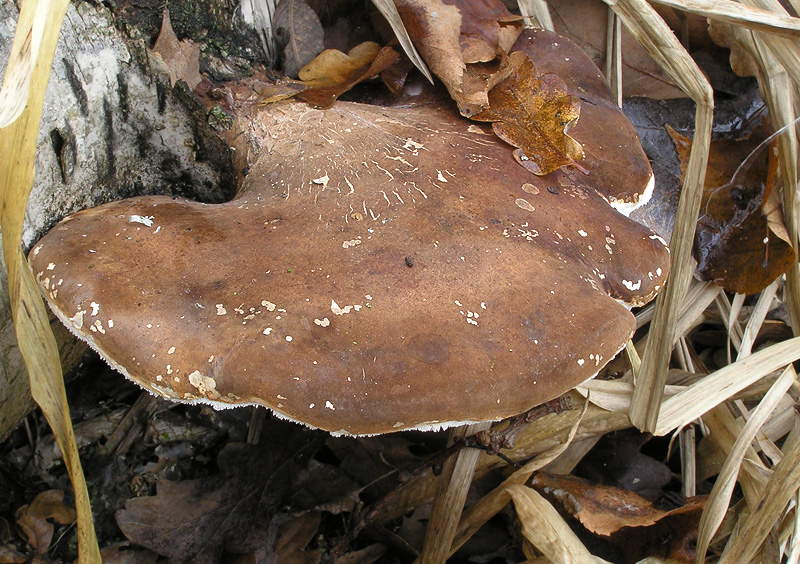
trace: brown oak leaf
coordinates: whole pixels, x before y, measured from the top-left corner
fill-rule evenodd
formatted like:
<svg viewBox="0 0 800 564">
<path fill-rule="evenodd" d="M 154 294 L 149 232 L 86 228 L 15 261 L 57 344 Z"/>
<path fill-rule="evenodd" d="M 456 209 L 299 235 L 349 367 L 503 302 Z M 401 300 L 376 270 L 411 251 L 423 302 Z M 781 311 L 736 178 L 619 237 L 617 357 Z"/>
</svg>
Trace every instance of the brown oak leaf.
<svg viewBox="0 0 800 564">
<path fill-rule="evenodd" d="M 538 73 L 530 57 L 521 52 L 515 52 L 507 57 L 512 70 L 509 76 L 489 92 L 490 107 L 471 117 L 477 121 L 492 122 L 492 128 L 496 135 L 508 143 L 520 149 L 514 153 L 518 161 L 536 175 L 545 175 L 567 165 L 579 166 L 575 161 L 585 158 L 581 144 L 567 134 L 568 128 L 577 121 L 580 115 L 580 101 L 568 92 L 566 84 L 558 75 Z"/>
<path fill-rule="evenodd" d="M 129 540 L 170 558 L 175 563 L 216 564 L 224 549 L 234 553 L 247 553 L 266 543 L 270 535 L 275 533 L 270 529 L 271 517 L 288 493 L 290 486 L 290 468 L 281 452 L 239 443 L 230 443 L 219 452 L 220 474 L 211 477 L 175 482 L 163 480 L 157 485 L 157 495 L 130 499 L 116 516 L 119 527 Z"/>
</svg>

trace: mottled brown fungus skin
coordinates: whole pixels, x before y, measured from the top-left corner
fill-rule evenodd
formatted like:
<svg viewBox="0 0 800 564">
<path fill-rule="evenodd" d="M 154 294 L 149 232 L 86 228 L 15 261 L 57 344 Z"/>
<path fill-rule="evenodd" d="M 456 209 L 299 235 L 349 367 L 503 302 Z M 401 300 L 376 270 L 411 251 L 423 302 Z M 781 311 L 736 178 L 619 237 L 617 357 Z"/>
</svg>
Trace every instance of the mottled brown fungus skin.
<svg viewBox="0 0 800 564">
<path fill-rule="evenodd" d="M 506 418 L 556 397 L 594 375 L 630 339 L 636 323 L 624 304 L 644 304 L 664 285 L 669 254 L 661 239 L 611 208 L 579 171 L 564 170 L 538 178 L 513 162 L 512 148 L 495 138 L 488 127 L 460 118 L 451 108 L 386 108 L 339 102 L 324 112 L 299 104 L 272 105 L 257 115 L 248 134 L 260 153 L 235 200 L 218 206 L 161 197 L 137 198 L 79 212 L 58 225 L 31 251 L 31 266 L 54 312 L 114 365 L 147 389 L 173 399 L 225 405 L 261 404 L 286 417 L 333 432 L 370 434 Z M 633 139 L 636 135 L 621 113 L 584 103 L 580 121 L 583 131 L 617 129 Z M 592 175 L 602 179 L 607 167 L 629 158 L 607 152 L 592 163 Z M 581 86 L 596 80 L 592 66 L 587 77 L 567 82 Z M 639 148 L 637 167 L 648 163 Z M 583 142 L 578 126 L 570 134 Z M 594 148 L 586 146 L 588 163 Z"/>
</svg>

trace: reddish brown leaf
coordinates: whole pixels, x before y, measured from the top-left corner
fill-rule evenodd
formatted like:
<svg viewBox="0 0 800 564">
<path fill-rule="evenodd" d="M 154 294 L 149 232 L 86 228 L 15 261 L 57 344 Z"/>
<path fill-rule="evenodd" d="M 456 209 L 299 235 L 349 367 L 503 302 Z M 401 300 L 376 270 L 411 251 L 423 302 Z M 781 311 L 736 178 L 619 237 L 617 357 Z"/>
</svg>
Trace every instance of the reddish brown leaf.
<svg viewBox="0 0 800 564">
<path fill-rule="evenodd" d="M 556 500 L 588 530 L 596 534 L 608 537 L 623 550 L 627 562 L 635 562 L 647 556 L 669 557 L 681 563 L 690 564 L 694 561 L 693 539 L 696 539 L 697 526 L 707 498 L 700 496 L 689 499 L 685 505 L 671 510 L 657 509 L 652 502 L 633 492 L 615 487 L 594 484 L 571 476 L 558 476 L 539 473 L 532 480 L 533 487 Z"/>
<path fill-rule="evenodd" d="M 45 554 L 50 547 L 54 530 L 54 527 L 41 516 L 27 511 L 27 506 L 23 506 L 18 512 L 17 519 L 17 524 L 24 534 L 27 541 L 39 554 Z"/>
<path fill-rule="evenodd" d="M 544 175 L 566 165 L 577 166 L 575 161 L 585 157 L 581 145 L 566 133 L 567 129 L 578 120 L 580 113 L 580 101 L 567 92 L 567 86 L 561 78 L 554 74 L 538 74 L 531 58 L 521 52 L 514 52 L 508 58 L 512 71 L 508 77 L 489 92 L 490 107 L 471 118 L 492 123 L 493 131 L 502 139 L 520 150 L 516 155 L 521 163 L 535 174 Z"/>
<path fill-rule="evenodd" d="M 16 514 L 17 524 L 24 534 L 29 544 L 40 554 L 44 554 L 49 550 L 55 528 L 46 519 L 52 519 L 60 524 L 68 524 L 75 521 L 75 513 L 73 509 L 66 507 L 63 503 L 64 493 L 59 490 L 48 490 L 37 495 L 30 505 L 25 505 L 19 508 Z"/>
<path fill-rule="evenodd" d="M 173 85 L 180 80 L 184 81 L 192 91 L 202 80 L 199 69 L 199 62 L 200 46 L 189 40 L 179 41 L 172 28 L 169 12 L 166 8 L 163 13 L 162 27 L 152 51 L 155 59 L 163 64 L 170 77 L 171 84 Z"/>
<path fill-rule="evenodd" d="M 340 95 L 352 88 L 357 83 L 373 78 L 394 64 L 400 55 L 390 47 L 381 48 L 374 42 L 365 42 L 355 47 L 345 54 L 340 51 L 330 49 L 324 51 L 301 70 L 299 76 L 305 89 L 296 96 L 315 107 L 324 108 L 330 107 Z"/>
<path fill-rule="evenodd" d="M 694 255 L 698 262 L 697 273 L 701 279 L 713 281 L 727 290 L 745 294 L 753 294 L 759 292 L 787 270 L 797 260 L 794 251 L 788 242 L 777 193 L 773 190 L 777 160 L 771 150 L 750 156 L 767 136 L 769 130 L 761 125 L 748 137 L 741 139 L 723 139 L 713 141 L 711 145 L 700 218 L 695 239 Z M 675 143 L 681 164 L 681 171 L 685 170 L 692 141 L 668 128 Z"/>
</svg>

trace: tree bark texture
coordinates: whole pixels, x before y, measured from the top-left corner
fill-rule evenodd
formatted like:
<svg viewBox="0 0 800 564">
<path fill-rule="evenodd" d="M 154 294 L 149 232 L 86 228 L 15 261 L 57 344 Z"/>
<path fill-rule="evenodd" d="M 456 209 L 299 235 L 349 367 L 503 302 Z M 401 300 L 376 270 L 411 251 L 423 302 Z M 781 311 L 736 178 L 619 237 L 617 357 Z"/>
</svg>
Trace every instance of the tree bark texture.
<svg viewBox="0 0 800 564">
<path fill-rule="evenodd" d="M 155 193 L 187 196 L 210 202 L 222 201 L 233 193 L 235 177 L 229 147 L 212 131 L 205 112 L 180 83 L 173 88 L 166 77 L 152 75 L 145 50 L 152 38 L 102 5 L 82 2 L 71 5 L 63 26 L 47 92 L 37 151 L 35 185 L 29 201 L 23 241 L 28 249 L 41 235 L 66 215 L 113 199 Z M 10 315 L 4 268 L 0 285 L 0 441 L 15 428 L 33 406 Z M 18 11 L 12 0 L 0 0 L 0 65 L 5 66 L 12 42 Z M 64 367 L 73 366 L 84 349 L 55 321 Z M 210 64 L 222 64 L 224 60 L 210 51 Z M 124 5 L 112 5 L 113 9 L 131 15 Z M 161 9 L 153 7 L 148 13 L 150 18 Z M 246 61 L 240 57 L 232 57 L 233 62 Z"/>
</svg>

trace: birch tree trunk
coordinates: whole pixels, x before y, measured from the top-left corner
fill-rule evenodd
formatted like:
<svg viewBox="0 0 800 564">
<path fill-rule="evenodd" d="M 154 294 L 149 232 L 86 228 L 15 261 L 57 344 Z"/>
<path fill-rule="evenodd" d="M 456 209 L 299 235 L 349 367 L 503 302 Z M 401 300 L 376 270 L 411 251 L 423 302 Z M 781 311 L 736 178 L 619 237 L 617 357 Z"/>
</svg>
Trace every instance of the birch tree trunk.
<svg viewBox="0 0 800 564">
<path fill-rule="evenodd" d="M 113 199 L 151 193 L 184 195 L 206 201 L 222 201 L 235 189 L 230 149 L 214 133 L 203 111 L 179 85 L 173 89 L 166 77 L 152 75 L 145 48 L 148 38 L 130 40 L 137 34 L 120 32 L 104 5 L 83 2 L 70 6 L 61 34 L 47 93 L 38 145 L 35 184 L 28 206 L 24 243 L 28 248 L 56 222 L 70 213 Z M 27 377 L 17 345 L 10 313 L 4 267 L 0 284 L 0 441 L 11 431 L 34 406 L 29 393 Z M 0 0 L 0 66 L 5 66 L 12 42 L 18 12 L 12 0 Z M 65 369 L 73 366 L 84 350 L 58 322 L 54 323 Z"/>
</svg>

